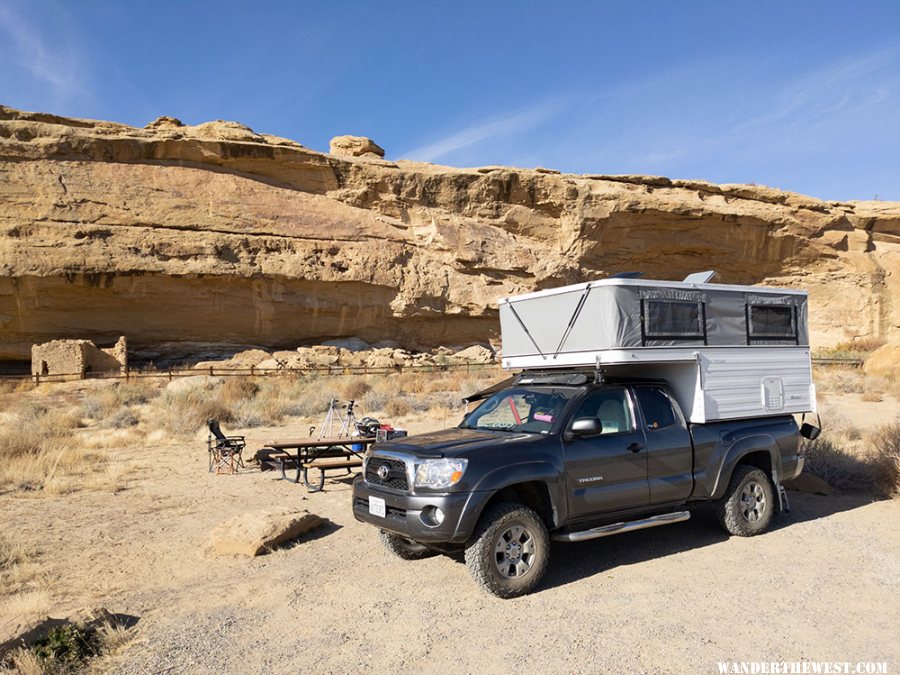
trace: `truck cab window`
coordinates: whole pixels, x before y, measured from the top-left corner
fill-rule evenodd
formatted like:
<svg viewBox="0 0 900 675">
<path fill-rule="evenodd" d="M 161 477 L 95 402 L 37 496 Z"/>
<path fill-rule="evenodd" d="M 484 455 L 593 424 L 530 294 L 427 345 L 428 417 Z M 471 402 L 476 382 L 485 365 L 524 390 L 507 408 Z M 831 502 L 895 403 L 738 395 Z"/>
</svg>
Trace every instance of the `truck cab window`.
<svg viewBox="0 0 900 675">
<path fill-rule="evenodd" d="M 675 424 L 676 418 L 670 401 L 667 395 L 660 389 L 651 387 L 637 387 L 635 391 L 649 431 L 661 429 Z"/>
<path fill-rule="evenodd" d="M 611 434 L 631 431 L 635 428 L 626 390 L 617 388 L 618 389 L 603 389 L 592 392 L 584 400 L 579 407 L 573 419 L 588 417 L 593 417 L 599 419 L 602 425 L 602 434 Z"/>
</svg>

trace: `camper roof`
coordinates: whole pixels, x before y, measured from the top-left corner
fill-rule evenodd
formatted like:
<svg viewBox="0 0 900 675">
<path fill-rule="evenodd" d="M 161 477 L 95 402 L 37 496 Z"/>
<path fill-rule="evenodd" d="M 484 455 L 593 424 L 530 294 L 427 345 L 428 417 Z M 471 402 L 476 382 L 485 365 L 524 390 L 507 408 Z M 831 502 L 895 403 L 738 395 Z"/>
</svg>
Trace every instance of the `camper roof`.
<svg viewBox="0 0 900 675">
<path fill-rule="evenodd" d="M 629 278 L 608 278 L 523 294 L 501 299 L 500 304 L 542 297 L 546 297 L 585 289 L 589 287 L 593 288 L 605 286 L 619 286 L 653 288 L 664 288 L 694 290 L 714 290 L 743 292 L 764 294 L 769 293 L 775 293 L 785 295 L 807 296 L 807 291 L 787 288 L 744 285 L 709 283 L 699 283 Z"/>
</svg>

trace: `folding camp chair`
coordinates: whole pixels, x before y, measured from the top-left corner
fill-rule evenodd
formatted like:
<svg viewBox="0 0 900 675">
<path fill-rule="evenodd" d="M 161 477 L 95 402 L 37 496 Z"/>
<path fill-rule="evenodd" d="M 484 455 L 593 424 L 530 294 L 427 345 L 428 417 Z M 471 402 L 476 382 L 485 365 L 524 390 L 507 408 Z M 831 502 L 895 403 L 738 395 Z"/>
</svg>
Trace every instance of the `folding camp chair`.
<svg viewBox="0 0 900 675">
<path fill-rule="evenodd" d="M 209 456 L 209 472 L 219 474 L 235 474 L 239 468 L 244 468 L 241 454 L 246 444 L 244 436 L 227 436 L 223 433 L 217 420 L 209 419 L 207 423 L 209 434 L 207 441 Z"/>
</svg>

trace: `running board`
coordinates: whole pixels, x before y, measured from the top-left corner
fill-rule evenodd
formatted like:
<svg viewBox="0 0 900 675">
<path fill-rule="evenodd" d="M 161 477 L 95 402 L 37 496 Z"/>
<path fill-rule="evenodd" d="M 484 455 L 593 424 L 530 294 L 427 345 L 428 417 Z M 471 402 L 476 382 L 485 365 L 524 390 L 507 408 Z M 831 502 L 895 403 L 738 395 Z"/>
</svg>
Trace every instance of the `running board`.
<svg viewBox="0 0 900 675">
<path fill-rule="evenodd" d="M 556 541 L 576 542 L 609 536 L 622 533 L 685 521 L 690 518 L 690 511 L 682 511 L 659 515 L 640 520 L 616 523 L 578 532 L 562 533 L 552 535 L 552 539 Z"/>
</svg>

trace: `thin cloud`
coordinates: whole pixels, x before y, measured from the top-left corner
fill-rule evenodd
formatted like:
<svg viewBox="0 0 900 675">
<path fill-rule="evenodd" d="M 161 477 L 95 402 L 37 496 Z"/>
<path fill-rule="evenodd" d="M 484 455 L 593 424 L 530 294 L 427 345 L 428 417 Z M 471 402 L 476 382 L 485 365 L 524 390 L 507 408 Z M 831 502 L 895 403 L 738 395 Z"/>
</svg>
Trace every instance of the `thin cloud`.
<svg viewBox="0 0 900 675">
<path fill-rule="evenodd" d="M 34 83 L 49 88 L 51 96 L 56 99 L 69 99 L 84 92 L 85 88 L 81 75 L 81 58 L 66 41 L 57 41 L 39 31 L 27 19 L 13 11 L 10 6 L 0 4 L 0 42 L 6 42 L 6 48 L 0 51 L 5 52 L 8 62 L 16 65 L 25 72 Z"/>
<path fill-rule="evenodd" d="M 478 144 L 490 139 L 514 135 L 536 127 L 560 113 L 568 104 L 566 100 L 554 99 L 545 101 L 531 107 L 498 115 L 469 126 L 444 138 L 410 150 L 403 154 L 404 159 L 433 162 L 462 149 Z"/>
<path fill-rule="evenodd" d="M 836 62 L 815 70 L 784 85 L 778 99 L 778 105 L 766 113 L 745 120 L 736 127 L 738 131 L 747 131 L 773 127 L 798 121 L 808 126 L 819 121 L 844 118 L 856 119 L 869 109 L 886 101 L 895 87 L 897 78 L 893 75 L 892 70 L 896 57 L 896 50 L 892 47 Z"/>
</svg>

